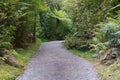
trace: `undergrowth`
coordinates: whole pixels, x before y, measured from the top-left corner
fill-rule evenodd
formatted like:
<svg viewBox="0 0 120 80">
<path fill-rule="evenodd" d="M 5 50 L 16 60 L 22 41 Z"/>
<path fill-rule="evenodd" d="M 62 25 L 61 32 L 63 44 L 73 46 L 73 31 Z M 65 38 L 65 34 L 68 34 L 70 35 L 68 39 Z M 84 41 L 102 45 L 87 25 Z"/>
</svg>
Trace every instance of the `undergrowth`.
<svg viewBox="0 0 120 80">
<path fill-rule="evenodd" d="M 105 66 L 101 65 L 102 66 L 98 65 L 96 67 L 97 71 L 99 75 L 99 80 L 120 80 L 120 62 L 115 62 L 114 64 L 107 66 L 103 65 Z"/>
<path fill-rule="evenodd" d="M 20 50 L 20 48 L 15 50 L 11 50 L 11 51 L 20 64 L 22 64 L 24 67 L 21 68 L 19 67 L 20 68 L 12 66 L 5 64 L 0 64 L 0 80 L 15 80 L 15 78 L 21 74 L 21 72 L 22 74 L 24 70 L 27 66 L 28 61 L 34 56 L 41 42 L 40 38 L 39 40 L 38 38 L 36 43 L 29 46 L 28 48 L 24 49 L 21 48 Z"/>
</svg>

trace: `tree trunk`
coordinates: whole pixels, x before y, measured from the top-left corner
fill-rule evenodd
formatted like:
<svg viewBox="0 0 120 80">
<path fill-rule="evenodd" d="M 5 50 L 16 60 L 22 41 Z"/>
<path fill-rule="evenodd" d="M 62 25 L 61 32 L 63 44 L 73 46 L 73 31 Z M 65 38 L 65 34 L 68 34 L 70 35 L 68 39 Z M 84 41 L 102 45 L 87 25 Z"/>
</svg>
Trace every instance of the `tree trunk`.
<svg viewBox="0 0 120 80">
<path fill-rule="evenodd" d="M 36 26 L 37 22 L 36 21 L 37 17 L 37 13 L 35 11 L 35 16 L 33 29 L 33 42 L 36 42 Z"/>
<path fill-rule="evenodd" d="M 60 21 L 59 19 L 56 19 L 56 29 L 59 27 Z"/>
</svg>

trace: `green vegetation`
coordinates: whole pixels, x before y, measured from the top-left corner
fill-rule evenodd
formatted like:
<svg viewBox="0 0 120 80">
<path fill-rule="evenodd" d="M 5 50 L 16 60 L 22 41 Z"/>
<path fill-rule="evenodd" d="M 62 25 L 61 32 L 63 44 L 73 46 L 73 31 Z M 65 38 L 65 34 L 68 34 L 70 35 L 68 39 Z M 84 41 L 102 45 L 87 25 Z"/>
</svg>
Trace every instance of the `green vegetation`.
<svg viewBox="0 0 120 80">
<path fill-rule="evenodd" d="M 12 66 L 6 65 L 0 65 L 0 80 L 15 80 L 15 78 L 23 72 L 23 69 L 17 68 Z"/>
<path fill-rule="evenodd" d="M 15 50 L 11 50 L 11 51 L 15 57 L 19 62 L 20 63 L 24 66 L 22 67 L 16 67 L 5 64 L 6 63 L 0 64 L 0 80 L 15 80 L 16 76 L 17 78 L 22 72 L 23 74 L 24 69 L 28 68 L 27 67 L 27 64 L 30 59 L 34 56 L 37 51 L 39 46 L 41 42 L 41 40 L 39 39 L 37 39 L 36 43 L 31 45 L 26 49 L 21 49 L 23 48 L 19 49 L 21 48 L 17 49 L 16 48 L 16 52 Z"/>
<path fill-rule="evenodd" d="M 89 51 L 85 52 L 87 51 L 81 51 L 74 49 L 69 51 L 73 52 L 72 53 L 80 57 L 86 58 L 87 59 L 91 59 L 94 54 L 93 52 L 87 52 Z"/>
<path fill-rule="evenodd" d="M 109 66 L 105 66 L 97 67 L 98 74 L 101 76 L 99 76 L 100 80 L 119 80 L 120 78 L 120 74 L 119 76 L 120 72 L 120 69 L 119 71 L 120 67 L 120 63 L 117 62 Z"/>
<path fill-rule="evenodd" d="M 120 78 L 120 74 L 119 76 L 120 71 L 119 68 L 120 70 L 120 65 L 119 61 L 115 62 L 115 63 L 108 66 L 106 66 L 99 63 L 101 62 L 97 59 L 93 60 L 91 60 L 96 68 L 97 71 L 99 76 L 99 80 L 119 80 Z"/>
<path fill-rule="evenodd" d="M 36 43 L 31 45 L 25 49 L 19 49 L 21 48 L 17 49 L 16 48 L 17 53 L 15 52 L 13 52 L 13 54 L 16 58 L 18 61 L 24 65 L 26 65 L 27 62 L 34 56 L 38 49 L 40 45 L 41 41 L 40 39 L 37 39 Z M 18 53 L 19 53 L 19 54 L 18 55 Z"/>
<path fill-rule="evenodd" d="M 72 22 L 72 27 L 69 34 L 66 36 L 64 45 L 69 49 L 76 49 L 80 51 L 91 51 L 95 53 L 95 54 L 93 57 L 99 58 L 101 61 L 101 63 L 110 64 L 114 63 L 114 61 L 118 60 L 118 59 L 120 55 L 120 44 L 119 46 L 120 40 L 120 36 L 119 38 L 120 32 L 120 21 L 119 23 L 120 17 L 120 1 L 118 0 L 110 1 L 112 0 L 95 0 L 97 1 L 89 0 L 74 0 L 70 1 L 68 0 L 64 0 L 63 3 L 63 9 L 68 15 Z M 90 53 L 86 54 L 89 55 L 89 54 Z"/>
<path fill-rule="evenodd" d="M 40 17 L 41 21 L 40 21 L 42 32 L 41 30 L 40 37 L 42 38 L 50 40 L 64 40 L 66 35 L 70 32 L 71 26 L 71 19 L 70 21 L 69 17 L 65 11 L 63 10 L 61 4 L 62 6 L 62 0 L 61 1 L 59 0 L 46 0 L 48 1 L 44 1 L 48 4 L 48 10 L 44 11 L 45 12 L 40 13 Z"/>
<path fill-rule="evenodd" d="M 20 68 L 29 61 L 29 60 L 34 54 L 38 47 L 38 43 L 41 43 L 35 39 L 40 38 L 44 42 L 52 40 L 65 40 L 65 46 L 69 49 L 73 49 L 75 50 L 71 50 L 74 54 L 85 58 L 91 58 L 92 55 L 94 55 L 93 57 L 97 58 L 103 64 L 112 64 L 117 63 L 120 57 L 120 1 L 118 0 L 0 0 L 0 67 L 0 75 L 0 79 L 5 80 L 9 80 L 16 77 L 19 74 L 24 70 Z M 110 80 L 108 77 L 106 80 Z M 102 75 L 106 77 L 104 74 Z M 27 47 L 30 46 L 32 47 Z M 10 73 L 5 73 L 8 72 Z"/>
<path fill-rule="evenodd" d="M 12 61 L 15 60 L 13 56 L 11 57 L 7 55 L 12 55 L 12 54 L 11 50 L 15 52 L 13 49 L 16 48 L 25 48 L 33 43 L 35 43 L 38 31 L 40 27 L 40 18 L 39 13 L 47 9 L 47 6 L 40 1 L 42 0 L 36 0 L 38 1 L 34 0 L 31 1 L 27 0 L 1 0 L 0 3 L 0 57 L 5 59 L 4 60 L 4 61 L 9 64 L 19 65 L 20 64 L 16 61 Z M 8 56 L 7 58 L 5 57 L 6 55 Z"/>
<path fill-rule="evenodd" d="M 107 18 L 110 17 L 114 18 L 115 20 L 117 16 L 118 15 L 116 15 L 119 10 L 119 4 L 120 2 L 117 0 L 112 1 L 108 0 L 95 0 L 97 1 L 89 0 L 76 0 L 68 1 L 70 0 L 65 0 L 63 6 L 64 4 L 64 9 L 68 14 L 69 15 L 71 20 L 72 20 L 72 28 L 69 35 L 67 36 L 66 37 L 65 44 L 67 48 L 75 48 L 79 50 L 90 50 L 91 48 L 91 46 L 90 45 L 94 43 L 93 38 L 97 36 L 96 31 L 97 33 L 100 29 L 100 27 L 96 26 L 98 24 L 102 22 L 103 22 L 103 24 L 107 22 Z"/>
</svg>

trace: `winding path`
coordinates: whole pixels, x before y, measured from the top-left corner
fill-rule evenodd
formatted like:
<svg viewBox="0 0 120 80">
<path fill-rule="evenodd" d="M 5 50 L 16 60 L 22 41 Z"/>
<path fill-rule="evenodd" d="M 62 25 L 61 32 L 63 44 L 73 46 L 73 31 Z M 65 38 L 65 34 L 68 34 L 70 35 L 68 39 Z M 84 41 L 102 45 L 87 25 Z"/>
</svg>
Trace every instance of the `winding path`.
<svg viewBox="0 0 120 80">
<path fill-rule="evenodd" d="M 39 49 L 38 54 L 30 61 L 28 69 L 23 73 L 25 74 L 23 74 L 16 79 L 17 80 L 97 80 L 97 75 L 94 69 L 94 68 L 91 63 L 83 59 L 76 56 L 75 56 L 65 48 L 63 47 L 62 42 L 63 41 L 55 41 L 51 42 L 48 42 L 41 45 Z"/>
</svg>

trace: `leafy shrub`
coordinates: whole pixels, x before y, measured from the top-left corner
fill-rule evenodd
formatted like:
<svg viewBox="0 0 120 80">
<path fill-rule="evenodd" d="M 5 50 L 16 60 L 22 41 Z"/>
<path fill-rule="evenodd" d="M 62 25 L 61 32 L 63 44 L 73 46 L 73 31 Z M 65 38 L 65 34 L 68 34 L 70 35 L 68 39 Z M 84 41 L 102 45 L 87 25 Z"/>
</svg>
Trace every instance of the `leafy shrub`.
<svg viewBox="0 0 120 80">
<path fill-rule="evenodd" d="M 14 5 L 13 5 L 8 2 L 7 3 L 3 2 L 3 4 L 1 1 L 0 6 L 0 52 L 1 54 L 2 50 L 6 49 L 10 49 L 13 48 L 13 44 L 12 44 L 14 40 L 14 36 L 16 28 L 16 25 L 15 27 L 16 24 L 15 25 L 16 22 L 16 18 L 14 10 Z"/>
<path fill-rule="evenodd" d="M 93 41 L 95 43 L 90 45 L 94 48 L 92 50 L 96 51 L 97 54 L 102 53 L 104 53 L 107 49 L 112 48 L 120 48 L 120 24 L 119 20 L 111 18 L 108 18 L 108 22 L 99 24 L 97 26 L 101 27 L 100 28 L 98 32 L 98 29 L 96 33 L 95 31 L 96 37 L 93 38 Z"/>
<path fill-rule="evenodd" d="M 88 39 L 85 40 L 84 38 L 84 40 L 80 38 L 73 36 L 75 35 L 70 35 L 68 36 L 67 34 L 65 41 L 65 43 L 64 43 L 66 47 L 70 49 L 70 48 L 74 49 L 72 48 L 76 49 L 85 51 L 83 50 L 89 50 L 91 48 L 87 46 L 91 45 L 90 44 L 92 40 L 86 40 Z"/>
<path fill-rule="evenodd" d="M 73 5 L 69 8 L 69 7 L 67 8 L 71 10 L 67 10 L 71 12 L 67 14 L 71 15 L 70 16 L 72 20 L 73 25 L 72 23 L 71 35 L 70 33 L 71 36 L 68 35 L 66 38 L 66 40 L 65 44 L 69 47 L 71 48 L 71 43 L 75 45 L 75 48 L 81 50 L 86 50 L 84 49 L 89 50 L 90 48 L 90 44 L 92 43 L 92 39 L 95 35 L 94 34 L 95 26 L 93 25 L 95 25 L 101 20 L 101 16 L 98 14 L 102 13 L 102 10 L 98 12 L 95 10 L 99 7 L 97 6 L 102 2 L 100 1 L 94 1 L 90 0 L 92 1 L 87 0 L 83 1 L 84 0 L 75 0 L 75 4 L 71 3 L 71 1 L 69 2 L 68 0 L 68 4 L 69 3 Z M 70 40 L 71 38 L 72 40 L 72 41 Z"/>
<path fill-rule="evenodd" d="M 1 43 L 0 44 L 0 48 L 11 49 L 13 48 L 12 44 L 9 42 L 3 42 Z"/>
</svg>

